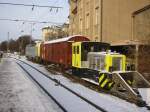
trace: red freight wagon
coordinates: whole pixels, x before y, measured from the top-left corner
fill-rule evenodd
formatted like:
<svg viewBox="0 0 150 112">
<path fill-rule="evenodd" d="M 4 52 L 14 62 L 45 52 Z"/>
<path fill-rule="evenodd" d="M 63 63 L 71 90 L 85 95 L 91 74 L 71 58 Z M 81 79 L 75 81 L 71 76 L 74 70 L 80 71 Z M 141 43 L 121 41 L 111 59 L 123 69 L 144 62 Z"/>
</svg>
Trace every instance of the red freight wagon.
<svg viewBox="0 0 150 112">
<path fill-rule="evenodd" d="M 54 40 L 46 42 L 45 43 L 41 45 L 41 57 L 43 61 L 46 61 L 52 63 L 60 64 L 64 66 L 64 68 L 67 68 L 72 65 L 72 42 L 84 41 L 88 41 L 90 40 L 86 37 L 78 35 L 74 36 L 72 36 L 64 38 Z"/>
</svg>

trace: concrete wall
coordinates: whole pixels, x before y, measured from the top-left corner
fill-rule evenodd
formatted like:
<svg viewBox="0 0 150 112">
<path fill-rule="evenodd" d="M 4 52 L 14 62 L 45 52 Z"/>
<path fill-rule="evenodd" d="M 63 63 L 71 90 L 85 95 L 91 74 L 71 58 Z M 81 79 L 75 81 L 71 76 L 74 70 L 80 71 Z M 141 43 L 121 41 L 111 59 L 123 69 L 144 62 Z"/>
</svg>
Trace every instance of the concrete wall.
<svg viewBox="0 0 150 112">
<path fill-rule="evenodd" d="M 136 39 L 145 43 L 145 41 L 148 42 L 147 40 L 149 40 L 150 42 L 150 4 L 149 7 L 146 7 L 145 10 L 141 10 L 138 12 L 134 14 L 133 21 L 134 19 L 133 24 L 134 22 L 133 26 L 134 24 L 133 32 L 135 39 Z"/>
<path fill-rule="evenodd" d="M 150 4 L 150 0 L 104 0 L 103 12 L 103 41 L 107 42 L 111 42 L 113 44 L 124 43 L 134 39 L 137 40 L 137 38 L 135 37 L 133 37 L 133 22 L 132 13 Z"/>
</svg>

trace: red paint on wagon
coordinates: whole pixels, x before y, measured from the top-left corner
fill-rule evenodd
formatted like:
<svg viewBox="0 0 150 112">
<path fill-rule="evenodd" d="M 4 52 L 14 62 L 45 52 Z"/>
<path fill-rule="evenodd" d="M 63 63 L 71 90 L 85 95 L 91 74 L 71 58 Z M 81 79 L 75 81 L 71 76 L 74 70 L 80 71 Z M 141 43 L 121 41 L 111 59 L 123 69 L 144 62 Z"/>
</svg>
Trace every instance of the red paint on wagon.
<svg viewBox="0 0 150 112">
<path fill-rule="evenodd" d="M 83 36 L 78 35 L 76 36 L 72 36 L 64 38 L 54 40 L 46 42 L 41 45 L 41 56 L 42 60 L 52 63 L 59 64 L 63 66 L 65 67 L 63 68 L 66 68 L 71 67 L 72 63 L 72 42 L 88 41 L 91 41 L 88 38 Z"/>
</svg>

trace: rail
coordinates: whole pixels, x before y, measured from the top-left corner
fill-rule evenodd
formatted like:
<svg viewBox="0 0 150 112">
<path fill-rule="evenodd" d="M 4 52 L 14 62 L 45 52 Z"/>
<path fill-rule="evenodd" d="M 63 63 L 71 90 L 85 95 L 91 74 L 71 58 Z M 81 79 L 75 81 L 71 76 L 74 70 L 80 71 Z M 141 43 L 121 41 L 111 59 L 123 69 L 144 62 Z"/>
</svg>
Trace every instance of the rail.
<svg viewBox="0 0 150 112">
<path fill-rule="evenodd" d="M 106 110 L 96 104 L 82 96 L 76 92 L 66 86 L 56 79 L 51 77 L 39 70 L 35 67 L 23 61 L 16 58 L 13 58 L 29 66 L 43 75 L 52 81 L 59 85 L 67 90 L 81 99 L 94 107 L 102 112 L 108 112 Z M 47 90 L 42 87 L 42 85 L 37 82 L 25 68 L 19 63 L 17 63 L 31 78 L 48 94 L 48 96 L 50 96 L 56 103 L 56 105 L 57 103 L 59 107 L 65 112 L 67 112 L 67 110 L 57 101 L 58 100 L 54 98 Z"/>
</svg>

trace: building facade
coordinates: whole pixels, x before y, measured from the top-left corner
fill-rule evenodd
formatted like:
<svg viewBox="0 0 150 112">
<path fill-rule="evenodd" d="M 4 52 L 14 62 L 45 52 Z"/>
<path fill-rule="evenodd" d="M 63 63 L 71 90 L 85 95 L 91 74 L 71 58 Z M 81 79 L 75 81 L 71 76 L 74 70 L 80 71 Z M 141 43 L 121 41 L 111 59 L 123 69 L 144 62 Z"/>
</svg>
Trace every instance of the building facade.
<svg viewBox="0 0 150 112">
<path fill-rule="evenodd" d="M 50 28 L 50 26 L 42 28 L 42 35 L 43 41 L 47 41 L 52 40 L 57 38 L 61 38 L 69 36 L 69 24 L 66 23 L 60 26 L 51 26 Z"/>
<path fill-rule="evenodd" d="M 46 27 L 42 28 L 42 39 L 43 41 L 47 41 L 51 39 L 50 38 L 52 35 L 53 29 L 50 27 Z"/>
<path fill-rule="evenodd" d="M 108 42 L 114 44 L 127 43 L 131 41 L 137 41 L 136 35 L 132 34 L 136 32 L 134 32 L 134 20 L 133 13 L 138 10 L 148 5 L 150 5 L 150 0 L 70 0 L 70 17 L 69 15 L 70 21 L 70 35 L 79 34 L 87 36 L 92 40 L 95 41 L 99 41 Z"/>
<path fill-rule="evenodd" d="M 150 73 L 150 70 L 148 65 L 150 65 L 150 59 L 145 60 L 145 58 L 142 54 L 141 49 L 146 49 L 142 47 L 145 45 L 150 44 L 150 0 L 71 0 L 69 1 L 70 5 L 70 14 L 69 19 L 70 24 L 69 31 L 70 35 L 76 35 L 78 34 L 83 35 L 89 37 L 91 41 L 106 42 L 110 43 L 111 44 L 113 49 L 117 51 L 122 52 L 127 56 L 130 63 L 134 64 L 136 70 L 144 71 Z M 150 53 L 146 51 L 147 57 L 150 57 Z M 132 56 L 130 52 L 125 52 L 128 51 L 132 50 L 133 55 Z M 145 68 L 141 69 L 143 65 L 147 66 Z"/>
</svg>

